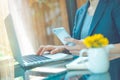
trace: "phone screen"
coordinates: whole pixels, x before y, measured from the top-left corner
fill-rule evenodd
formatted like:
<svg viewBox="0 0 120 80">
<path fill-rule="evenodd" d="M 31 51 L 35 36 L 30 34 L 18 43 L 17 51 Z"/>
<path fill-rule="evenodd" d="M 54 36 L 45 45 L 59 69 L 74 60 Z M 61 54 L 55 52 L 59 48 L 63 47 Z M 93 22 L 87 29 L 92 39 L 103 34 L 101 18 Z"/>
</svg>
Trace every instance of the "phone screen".
<svg viewBox="0 0 120 80">
<path fill-rule="evenodd" d="M 71 42 L 67 42 L 63 39 L 67 38 L 71 38 L 71 37 L 64 28 L 65 27 L 58 27 L 60 28 L 55 28 L 53 29 L 53 33 L 57 36 L 64 45 L 73 46 L 75 44 Z"/>
</svg>

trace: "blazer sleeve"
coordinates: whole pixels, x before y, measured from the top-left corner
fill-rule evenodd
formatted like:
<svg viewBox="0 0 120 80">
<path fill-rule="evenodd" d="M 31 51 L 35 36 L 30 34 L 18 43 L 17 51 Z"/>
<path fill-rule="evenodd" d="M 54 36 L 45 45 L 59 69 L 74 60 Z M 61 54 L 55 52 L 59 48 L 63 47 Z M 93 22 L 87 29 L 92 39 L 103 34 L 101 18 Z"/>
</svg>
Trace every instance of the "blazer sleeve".
<svg viewBox="0 0 120 80">
<path fill-rule="evenodd" d="M 118 31 L 118 32 L 120 36 L 120 4 L 114 8 L 112 12 L 113 20 Z"/>
</svg>

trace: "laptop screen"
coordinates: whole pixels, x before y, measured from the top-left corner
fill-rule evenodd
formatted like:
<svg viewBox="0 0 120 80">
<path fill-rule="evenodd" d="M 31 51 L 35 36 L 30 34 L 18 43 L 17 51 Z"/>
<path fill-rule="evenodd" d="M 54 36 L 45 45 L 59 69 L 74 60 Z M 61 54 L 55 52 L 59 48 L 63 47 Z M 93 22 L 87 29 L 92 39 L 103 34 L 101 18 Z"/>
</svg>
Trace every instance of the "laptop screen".
<svg viewBox="0 0 120 80">
<path fill-rule="evenodd" d="M 35 54 L 35 52 L 31 43 L 29 40 L 29 37 L 28 39 L 26 32 L 25 34 L 24 28 L 19 28 L 22 29 L 17 31 L 15 27 L 13 25 L 12 19 L 10 15 L 5 19 L 6 28 L 8 35 L 12 51 L 15 59 L 24 66 L 25 63 L 25 66 L 30 66 L 44 63 L 54 61 L 62 60 L 71 59 L 72 57 L 71 55 L 67 56 L 69 55 L 61 53 L 52 55 L 49 55 L 51 54 L 42 56 L 32 55 L 29 54 Z M 34 64 L 32 63 L 29 62 L 34 62 Z M 27 64 L 26 62 L 27 60 Z M 23 56 L 25 57 L 22 57 Z"/>
<path fill-rule="evenodd" d="M 22 26 L 21 24 L 19 28 L 18 27 L 14 27 L 11 15 L 10 15 L 5 19 L 5 23 L 7 32 L 11 46 L 12 49 L 13 47 L 12 51 L 14 51 L 13 54 L 15 53 L 16 57 L 18 53 L 19 56 L 20 53 L 22 56 L 33 54 L 35 54 L 35 51 L 33 47 L 27 34 L 25 30 Z M 19 53 L 17 52 L 21 52 Z"/>
</svg>

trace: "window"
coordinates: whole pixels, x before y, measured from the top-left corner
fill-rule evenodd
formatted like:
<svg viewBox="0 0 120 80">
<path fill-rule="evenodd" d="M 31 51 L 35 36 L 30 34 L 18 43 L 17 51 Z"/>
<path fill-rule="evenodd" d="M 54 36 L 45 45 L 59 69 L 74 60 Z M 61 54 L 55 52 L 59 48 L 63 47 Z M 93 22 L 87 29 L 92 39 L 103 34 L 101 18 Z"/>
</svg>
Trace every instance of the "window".
<svg viewBox="0 0 120 80">
<path fill-rule="evenodd" d="M 69 27 L 68 14 L 66 6 L 66 0 L 17 0 L 3 0 L 5 1 L 0 1 L 0 36 L 0 51 L 4 53 L 11 54 L 11 50 L 10 48 L 8 39 L 5 28 L 4 20 L 9 13 L 8 6 L 8 1 L 9 1 L 9 5 L 10 13 L 12 16 L 14 20 L 14 25 L 16 29 L 17 34 L 22 46 L 26 45 L 24 46 L 32 45 L 32 48 L 33 46 L 36 51 L 40 45 L 43 44 L 61 44 L 61 42 L 52 34 L 51 29 L 55 27 L 57 27 L 64 26 L 67 31 L 69 32 Z M 82 5 L 81 3 L 85 2 L 85 0 L 76 0 L 77 4 L 78 7 Z M 30 48 L 27 49 L 30 50 Z"/>
<path fill-rule="evenodd" d="M 52 28 L 57 27 L 61 27 L 61 26 L 65 27 L 65 29 L 69 32 L 68 16 L 67 15 L 66 1 L 64 0 L 18 0 L 20 1 L 13 0 L 9 0 L 10 12 L 12 16 L 16 33 L 21 47 L 23 51 L 28 51 L 32 50 L 32 46 L 33 48 L 36 52 L 40 45 L 53 44 L 57 45 L 62 43 L 57 39 L 57 37 L 53 35 L 52 30 Z"/>
<path fill-rule="evenodd" d="M 13 55 L 11 53 L 11 49 L 10 48 L 8 39 L 5 27 L 4 20 L 9 13 L 8 6 L 8 0 L 4 0 L 2 1 L 0 0 L 0 56 L 2 54 L 9 55 Z"/>
</svg>

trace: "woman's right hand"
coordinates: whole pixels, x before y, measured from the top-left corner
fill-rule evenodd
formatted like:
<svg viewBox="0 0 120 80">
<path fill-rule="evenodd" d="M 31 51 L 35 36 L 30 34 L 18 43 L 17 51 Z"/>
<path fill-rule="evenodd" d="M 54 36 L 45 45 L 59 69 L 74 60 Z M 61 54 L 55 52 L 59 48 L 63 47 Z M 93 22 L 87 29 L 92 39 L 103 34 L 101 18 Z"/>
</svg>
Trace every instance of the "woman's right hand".
<svg viewBox="0 0 120 80">
<path fill-rule="evenodd" d="M 65 48 L 64 46 L 56 46 L 50 45 L 44 46 L 43 44 L 41 47 L 40 45 L 39 51 L 38 49 L 37 55 L 42 55 L 45 51 L 49 51 L 51 53 L 49 54 L 54 54 L 60 52 L 61 52 L 66 49 Z"/>
</svg>

